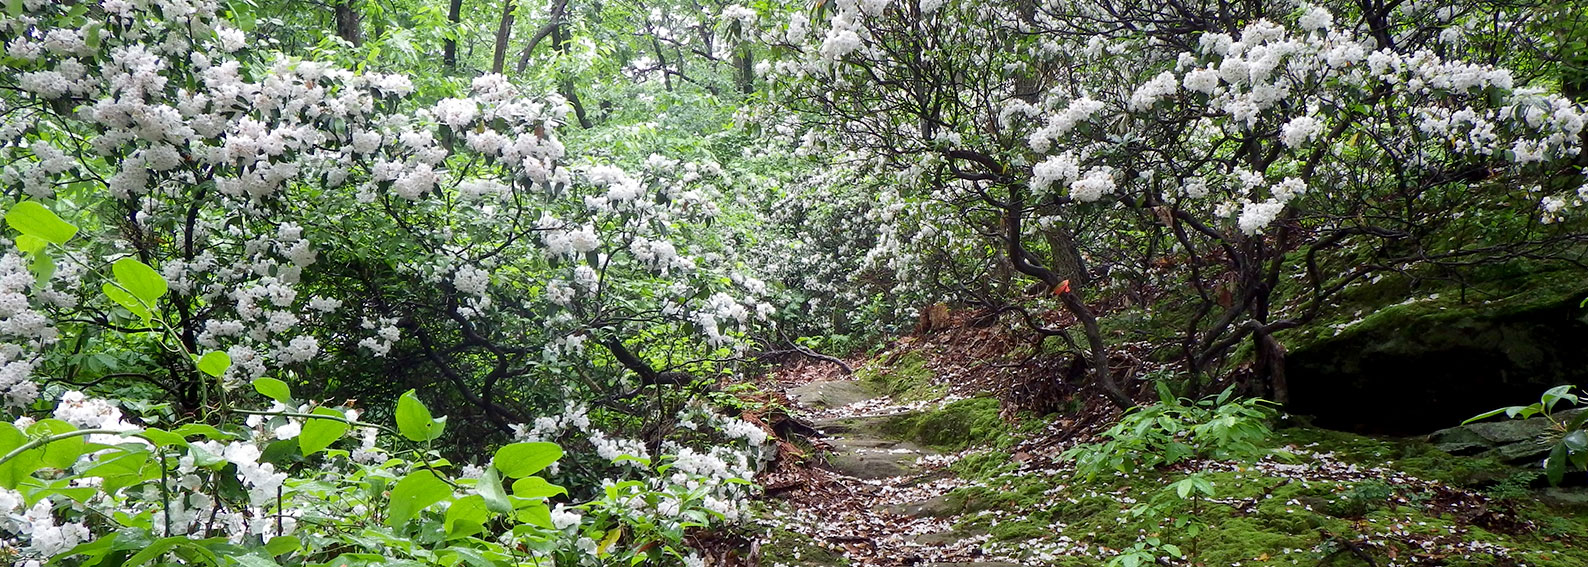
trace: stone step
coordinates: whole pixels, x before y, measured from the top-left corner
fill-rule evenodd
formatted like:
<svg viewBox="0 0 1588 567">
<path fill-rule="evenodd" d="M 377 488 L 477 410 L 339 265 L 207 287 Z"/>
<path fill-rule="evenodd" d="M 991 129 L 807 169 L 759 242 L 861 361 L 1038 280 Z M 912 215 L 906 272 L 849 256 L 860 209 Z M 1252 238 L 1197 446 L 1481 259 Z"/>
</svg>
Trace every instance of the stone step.
<svg viewBox="0 0 1588 567">
<path fill-rule="evenodd" d="M 922 456 L 933 452 L 905 441 L 866 437 L 849 438 L 832 438 L 828 440 L 834 450 L 828 460 L 833 469 L 841 473 L 861 479 L 876 479 L 907 475 L 917 471 L 916 461 Z"/>
<path fill-rule="evenodd" d="M 881 397 L 881 395 L 873 391 L 863 383 L 853 380 L 828 381 L 813 382 L 788 390 L 787 394 L 795 403 L 816 409 L 825 409 L 845 406 L 864 401 Z"/>
</svg>

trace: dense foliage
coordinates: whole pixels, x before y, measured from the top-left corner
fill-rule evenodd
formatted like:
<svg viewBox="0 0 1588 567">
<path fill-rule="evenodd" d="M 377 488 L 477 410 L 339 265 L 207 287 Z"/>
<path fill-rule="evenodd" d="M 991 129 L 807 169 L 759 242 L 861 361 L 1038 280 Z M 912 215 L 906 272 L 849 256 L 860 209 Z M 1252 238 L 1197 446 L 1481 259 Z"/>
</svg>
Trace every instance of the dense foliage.
<svg viewBox="0 0 1588 567">
<path fill-rule="evenodd" d="M 727 529 L 745 519 L 756 473 L 777 452 L 768 427 L 718 387 L 782 357 L 861 352 L 939 302 L 978 309 L 972 325 L 1013 324 L 1068 358 L 1077 391 L 1131 409 L 1142 397 L 1145 367 L 1159 368 L 1160 404 L 1130 410 L 1101 444 L 1071 451 L 1088 475 L 1253 453 L 1274 413 L 1259 397 L 1287 403 L 1286 333 L 1336 317 L 1344 296 L 1389 275 L 1458 280 L 1474 268 L 1521 259 L 1581 266 L 1588 163 L 1588 7 L 1527 2 L 1378 3 L 857 0 L 779 3 L 426 0 L 8 0 L 0 20 L 0 204 L 6 220 L 0 274 L 0 561 L 41 564 L 458 565 L 701 563 L 686 543 L 703 529 Z M 1553 465 L 1584 465 L 1580 419 L 1564 426 Z M 1214 494 L 1194 473 L 1169 489 L 1182 501 Z M 1148 321 L 1126 334 L 1118 320 L 1139 315 Z"/>
</svg>

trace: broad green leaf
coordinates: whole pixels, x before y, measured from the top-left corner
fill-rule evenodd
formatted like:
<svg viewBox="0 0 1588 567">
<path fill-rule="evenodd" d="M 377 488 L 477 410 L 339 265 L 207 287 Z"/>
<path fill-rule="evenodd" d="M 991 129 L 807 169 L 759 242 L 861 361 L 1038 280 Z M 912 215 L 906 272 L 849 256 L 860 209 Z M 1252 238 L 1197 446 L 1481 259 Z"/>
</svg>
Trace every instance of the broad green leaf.
<svg viewBox="0 0 1588 567">
<path fill-rule="evenodd" d="M 100 455 L 95 464 L 83 473 L 82 477 L 99 477 L 103 479 L 102 487 L 105 492 L 113 495 L 123 488 L 148 480 L 150 471 L 157 477 L 159 472 L 153 467 L 145 466 L 150 464 L 150 455 L 146 450 L 124 448 L 118 453 L 107 453 Z"/>
<path fill-rule="evenodd" d="M 436 439 L 443 433 L 445 425 L 445 418 L 433 419 L 431 413 L 417 397 L 414 390 L 409 390 L 400 397 L 397 404 L 395 417 L 400 433 L 414 442 L 426 442 Z"/>
<path fill-rule="evenodd" d="M 477 494 L 464 497 L 453 502 L 448 509 L 444 522 L 444 529 L 447 534 L 453 537 L 460 537 L 479 533 L 490 516 L 490 512 L 483 497 Z"/>
<path fill-rule="evenodd" d="M 278 536 L 272 538 L 264 545 L 267 552 L 274 556 L 278 556 L 300 550 L 303 544 L 299 538 L 292 536 Z"/>
<path fill-rule="evenodd" d="M 261 377 L 253 380 L 253 385 L 256 391 L 265 396 L 286 405 L 290 405 L 291 395 L 290 387 L 284 382 L 278 379 L 266 377 Z"/>
<path fill-rule="evenodd" d="M 1567 434 L 1562 438 L 1561 442 L 1569 451 L 1578 452 L 1588 450 L 1588 431 L 1578 430 Z"/>
<path fill-rule="evenodd" d="M 512 506 L 502 488 L 502 479 L 494 466 L 487 466 L 483 475 L 476 485 L 476 489 L 490 511 L 505 514 L 512 513 Z"/>
<path fill-rule="evenodd" d="M 320 407 L 311 412 L 316 415 L 323 415 L 340 419 L 306 419 L 298 438 L 301 455 L 308 456 L 324 449 L 342 437 L 348 429 L 348 424 L 340 420 L 346 417 L 340 412 L 330 408 Z"/>
<path fill-rule="evenodd" d="M 394 528 L 400 528 L 425 508 L 449 497 L 452 491 L 450 486 L 435 475 L 433 471 L 422 469 L 409 474 L 399 481 L 391 491 L 386 524 Z"/>
<path fill-rule="evenodd" d="M 185 438 L 191 436 L 198 435 L 210 440 L 224 440 L 235 439 L 237 436 L 233 434 L 224 432 L 208 424 L 190 423 L 176 428 L 173 432 Z"/>
<path fill-rule="evenodd" d="M 160 297 L 164 296 L 168 290 L 167 282 L 159 273 L 149 266 L 133 258 L 128 257 L 117 260 L 111 267 L 116 280 L 120 285 L 146 305 L 153 307 Z"/>
<path fill-rule="evenodd" d="M 4 463 L 0 463 L 0 487 L 14 490 L 27 477 L 42 466 L 36 448 L 19 454 Z M 3 456 L 24 445 L 29 441 L 27 435 L 10 423 L 0 421 L 0 456 Z"/>
<path fill-rule="evenodd" d="M 514 478 L 528 477 L 544 469 L 563 455 L 562 449 L 556 443 L 538 442 L 514 443 L 500 448 L 494 455 L 492 462 L 504 475 Z"/>
<path fill-rule="evenodd" d="M 36 254 L 42 252 L 49 242 L 37 236 L 26 234 L 21 234 L 15 241 L 17 248 L 21 251 L 28 254 Z"/>
<path fill-rule="evenodd" d="M 227 353 L 220 351 L 211 351 L 206 353 L 195 361 L 198 369 L 213 377 L 220 377 L 230 367 L 231 363 L 230 357 Z"/>
<path fill-rule="evenodd" d="M 1567 449 L 1564 444 L 1557 444 L 1551 451 L 1547 459 L 1545 465 L 1546 475 L 1551 486 L 1558 486 L 1564 478 L 1569 458 Z"/>
<path fill-rule="evenodd" d="M 68 469 L 82 456 L 86 437 L 76 436 L 51 442 L 40 447 L 39 460 L 43 467 L 58 469 Z M 28 430 L 29 435 L 35 438 L 67 433 L 78 430 L 74 425 L 58 419 L 44 419 L 33 424 Z"/>
<path fill-rule="evenodd" d="M 518 508 L 516 516 L 518 521 L 535 525 L 548 529 L 556 529 L 550 517 L 550 509 L 544 501 L 534 501 Z"/>
<path fill-rule="evenodd" d="M 560 486 L 552 484 L 538 476 L 531 476 L 517 480 L 513 484 L 513 494 L 520 497 L 531 498 L 547 498 L 561 494 L 567 494 L 567 490 Z"/>
<path fill-rule="evenodd" d="M 125 308 L 134 315 L 147 322 L 152 318 L 152 313 L 131 294 L 121 288 L 109 283 L 102 284 L 102 289 L 106 296 L 118 304 Z"/>
<path fill-rule="evenodd" d="M 145 438 L 156 444 L 159 447 L 187 447 L 188 443 L 183 436 L 157 428 L 149 428 L 142 432 Z"/>
<path fill-rule="evenodd" d="M 34 237 L 63 246 L 77 233 L 77 227 L 63 220 L 53 212 L 37 201 L 22 201 L 13 206 L 5 215 L 7 224 L 22 234 Z M 15 0 L 10 0 L 14 4 L 20 4 Z"/>
</svg>

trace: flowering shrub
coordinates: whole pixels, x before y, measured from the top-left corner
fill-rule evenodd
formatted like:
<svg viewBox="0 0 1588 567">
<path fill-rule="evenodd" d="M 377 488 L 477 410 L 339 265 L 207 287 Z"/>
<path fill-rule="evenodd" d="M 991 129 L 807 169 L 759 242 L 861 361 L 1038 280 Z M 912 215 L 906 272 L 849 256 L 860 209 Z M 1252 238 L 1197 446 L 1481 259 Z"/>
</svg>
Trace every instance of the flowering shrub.
<svg viewBox="0 0 1588 567">
<path fill-rule="evenodd" d="M 1377 275 L 1431 265 L 1450 269 L 1496 261 L 1498 249 L 1558 256 L 1583 230 L 1571 211 L 1588 197 L 1580 162 L 1585 110 L 1544 78 L 1505 68 L 1485 49 L 1520 34 L 1542 35 L 1543 18 L 1509 25 L 1510 17 L 1479 6 L 1450 11 L 1419 4 L 1374 8 L 1258 2 L 1241 7 L 1132 5 L 1086 2 L 842 2 L 791 15 L 787 25 L 762 31 L 761 40 L 785 50 L 770 72 L 782 87 L 774 97 L 790 143 L 840 163 L 860 164 L 897 187 L 872 248 L 902 264 L 956 265 L 933 257 L 985 258 L 983 272 L 964 270 L 940 287 L 970 302 L 1038 310 L 1055 302 L 1068 311 L 1087 340 L 1073 350 L 1091 364 L 1093 385 L 1123 407 L 1133 404 L 1110 371 L 1110 349 L 1091 303 L 1105 285 L 1181 290 L 1188 306 L 1175 324 L 1181 366 L 1202 384 L 1228 375 L 1239 362 L 1253 364 L 1259 394 L 1285 402 L 1284 348 L 1276 334 L 1315 321 L 1340 293 Z M 1002 271 L 1035 281 L 1033 299 L 987 292 L 970 283 Z M 1507 61 L 1527 70 L 1534 60 L 1519 53 Z M 1060 332 L 1027 318 L 1044 336 Z"/>
<path fill-rule="evenodd" d="M 738 519 L 766 438 L 757 428 L 692 407 L 701 428 L 688 442 L 623 438 L 623 430 L 676 420 L 674 405 L 630 408 L 620 403 L 639 388 L 688 385 L 676 376 L 710 371 L 739 348 L 741 335 L 771 314 L 763 283 L 716 266 L 709 221 L 721 213 L 710 197 L 714 168 L 657 156 L 629 170 L 570 156 L 555 134 L 567 111 L 560 97 L 528 98 L 499 74 L 476 78 L 464 92 L 427 99 L 407 77 L 267 53 L 225 3 L 202 1 L 9 2 L 0 23 L 8 72 L 0 76 L 0 182 L 6 185 L 7 251 L 0 255 L 0 388 L 5 405 L 0 448 L 1 557 L 20 563 L 323 563 L 516 564 L 683 561 L 686 529 Z M 477 448 L 516 432 L 539 438 L 507 444 L 484 463 L 450 463 L 439 440 L 449 435 Z M 350 408 L 301 401 L 373 396 L 383 426 Z M 432 418 L 422 398 L 460 411 L 452 422 Z M 258 409 L 254 391 L 275 403 Z M 558 469 L 572 462 L 584 475 Z"/>
</svg>

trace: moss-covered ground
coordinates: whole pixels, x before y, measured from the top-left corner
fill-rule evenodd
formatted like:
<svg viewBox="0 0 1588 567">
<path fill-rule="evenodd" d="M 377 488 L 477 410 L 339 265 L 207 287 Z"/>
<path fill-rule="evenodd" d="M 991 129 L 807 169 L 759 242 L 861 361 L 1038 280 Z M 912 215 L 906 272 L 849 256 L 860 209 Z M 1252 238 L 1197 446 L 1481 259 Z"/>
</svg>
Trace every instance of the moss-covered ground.
<svg viewBox="0 0 1588 567">
<path fill-rule="evenodd" d="M 1083 481 L 1073 478 L 1062 464 L 1046 469 L 1020 465 L 995 448 L 972 453 L 950 466 L 952 471 L 975 482 L 950 494 L 949 508 L 966 511 L 955 527 L 966 534 L 990 534 L 994 549 L 1017 549 L 1031 562 L 1061 565 L 1103 565 L 1116 552 L 1151 537 L 1176 546 L 1185 555 L 1181 564 L 1218 566 L 1305 565 L 1411 565 L 1572 567 L 1588 565 L 1588 510 L 1555 509 L 1544 506 L 1528 483 L 1536 474 L 1489 460 L 1450 456 L 1417 441 L 1387 440 L 1307 428 L 1290 428 L 1277 431 L 1270 443 L 1280 457 L 1247 464 L 1193 461 L 1182 467 Z M 1196 471 L 1211 482 L 1214 495 L 1184 499 L 1164 487 Z M 1173 555 L 1168 549 L 1156 548 L 1159 555 Z"/>
</svg>

